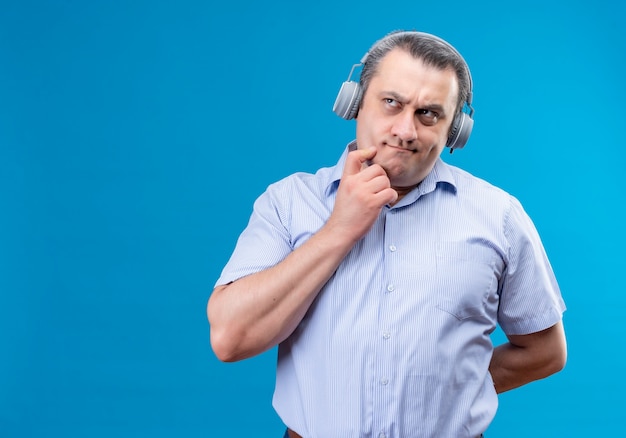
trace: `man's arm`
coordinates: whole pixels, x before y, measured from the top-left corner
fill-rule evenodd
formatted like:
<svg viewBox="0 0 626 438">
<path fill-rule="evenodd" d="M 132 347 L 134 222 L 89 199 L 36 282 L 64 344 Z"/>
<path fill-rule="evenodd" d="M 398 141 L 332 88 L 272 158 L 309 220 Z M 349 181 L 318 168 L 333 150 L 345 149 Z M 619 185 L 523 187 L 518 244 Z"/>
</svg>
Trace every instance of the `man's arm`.
<svg viewBox="0 0 626 438">
<path fill-rule="evenodd" d="M 356 150 L 348 155 L 332 213 L 325 225 L 306 242 L 273 267 L 215 288 L 207 304 L 207 314 L 211 329 L 211 343 L 216 356 L 222 361 L 236 361 L 262 353 L 286 339 L 295 329 L 319 292 L 357 241 L 370 229 L 385 204 L 395 201 L 398 195 L 391 187 L 385 172 L 380 166 L 366 166 L 362 164 L 375 155 L 376 149 Z"/>
<path fill-rule="evenodd" d="M 496 347 L 489 368 L 497 393 L 501 393 L 516 388 L 533 381 L 547 377 L 561 370 L 565 366 L 567 355 L 566 341 L 562 321 L 549 328 L 538 332 L 525 335 L 508 335 L 509 342 Z"/>
<path fill-rule="evenodd" d="M 330 277 L 351 248 L 350 244 L 334 238 L 332 230 L 323 228 L 276 266 L 242 278 L 232 283 L 216 287 L 208 301 L 207 310 L 208 319 L 211 327 L 210 336 L 213 349 L 219 359 L 225 361 L 236 361 L 253 356 L 273 347 L 282 341 L 293 332 L 305 314 L 321 288 Z"/>
</svg>

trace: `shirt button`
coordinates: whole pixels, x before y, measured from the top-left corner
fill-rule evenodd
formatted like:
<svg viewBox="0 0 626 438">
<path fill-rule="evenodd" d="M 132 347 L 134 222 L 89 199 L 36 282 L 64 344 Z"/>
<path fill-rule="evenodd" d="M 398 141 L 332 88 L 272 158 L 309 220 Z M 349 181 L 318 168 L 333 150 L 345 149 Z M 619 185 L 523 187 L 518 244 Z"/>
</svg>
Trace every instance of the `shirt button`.
<svg viewBox="0 0 626 438">
<path fill-rule="evenodd" d="M 388 332 L 384 332 L 383 334 L 383 338 L 385 339 L 389 339 L 390 337 L 390 333 Z"/>
<path fill-rule="evenodd" d="M 380 380 L 380 383 L 383 385 L 387 385 L 389 382 L 390 381 L 386 378 L 384 378 Z"/>
<path fill-rule="evenodd" d="M 395 290 L 395 286 L 391 284 L 387 286 L 387 290 L 390 292 L 393 292 Z"/>
<path fill-rule="evenodd" d="M 381 432 L 378 436 L 378 438 L 386 438 L 386 436 L 384 432 Z"/>
<path fill-rule="evenodd" d="M 391 245 L 390 244 L 389 249 L 391 252 L 395 252 L 397 248 L 396 247 L 395 245 Z"/>
</svg>

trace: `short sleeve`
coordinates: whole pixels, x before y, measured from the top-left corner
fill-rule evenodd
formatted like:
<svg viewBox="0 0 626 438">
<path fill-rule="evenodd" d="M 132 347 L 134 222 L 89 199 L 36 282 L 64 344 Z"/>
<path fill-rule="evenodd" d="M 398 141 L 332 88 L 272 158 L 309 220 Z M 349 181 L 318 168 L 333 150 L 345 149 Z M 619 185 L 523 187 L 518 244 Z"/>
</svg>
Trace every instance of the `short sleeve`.
<svg viewBox="0 0 626 438">
<path fill-rule="evenodd" d="M 511 204 L 509 213 L 505 220 L 505 234 L 509 244 L 508 263 L 501 283 L 500 304 L 498 314 L 498 322 L 505 333 L 511 335 L 520 335 L 532 333 L 546 329 L 559 322 L 566 307 L 552 268 L 535 226 L 517 199 L 511 196 Z"/>
<path fill-rule="evenodd" d="M 243 277 L 263 270 L 273 266 L 281 261 L 293 250 L 290 237 L 286 223 L 290 209 L 281 203 L 289 199 L 280 188 L 285 184 L 272 184 L 254 203 L 252 214 L 246 227 L 239 237 L 234 250 L 217 281 L 215 286 L 229 283 Z"/>
</svg>

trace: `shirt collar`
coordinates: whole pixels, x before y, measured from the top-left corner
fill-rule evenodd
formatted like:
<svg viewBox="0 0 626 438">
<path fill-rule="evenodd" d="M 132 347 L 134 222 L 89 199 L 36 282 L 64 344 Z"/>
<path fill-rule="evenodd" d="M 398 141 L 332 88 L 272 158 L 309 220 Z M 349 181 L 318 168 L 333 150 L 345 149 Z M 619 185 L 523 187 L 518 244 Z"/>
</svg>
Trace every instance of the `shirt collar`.
<svg viewBox="0 0 626 438">
<path fill-rule="evenodd" d="M 325 190 L 326 196 L 330 196 L 336 191 L 340 181 L 343 171 L 347 157 L 347 154 L 351 151 L 356 149 L 356 140 L 352 140 L 347 146 L 344 150 L 336 165 L 332 170 L 329 176 L 329 179 Z"/>
</svg>

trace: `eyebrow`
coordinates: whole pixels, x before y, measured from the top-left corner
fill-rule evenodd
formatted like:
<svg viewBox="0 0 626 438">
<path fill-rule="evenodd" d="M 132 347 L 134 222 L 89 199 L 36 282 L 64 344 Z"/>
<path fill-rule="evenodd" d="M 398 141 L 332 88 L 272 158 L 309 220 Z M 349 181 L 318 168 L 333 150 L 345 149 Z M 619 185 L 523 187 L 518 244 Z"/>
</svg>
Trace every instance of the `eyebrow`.
<svg viewBox="0 0 626 438">
<path fill-rule="evenodd" d="M 431 111 L 436 112 L 441 116 L 445 116 L 445 111 L 443 106 L 439 104 L 430 104 L 424 105 L 419 107 L 419 109 L 423 109 Z M 402 96 L 396 92 L 392 91 L 387 91 L 380 94 L 384 95 L 389 96 L 403 105 L 407 103 L 407 99 Z"/>
</svg>

